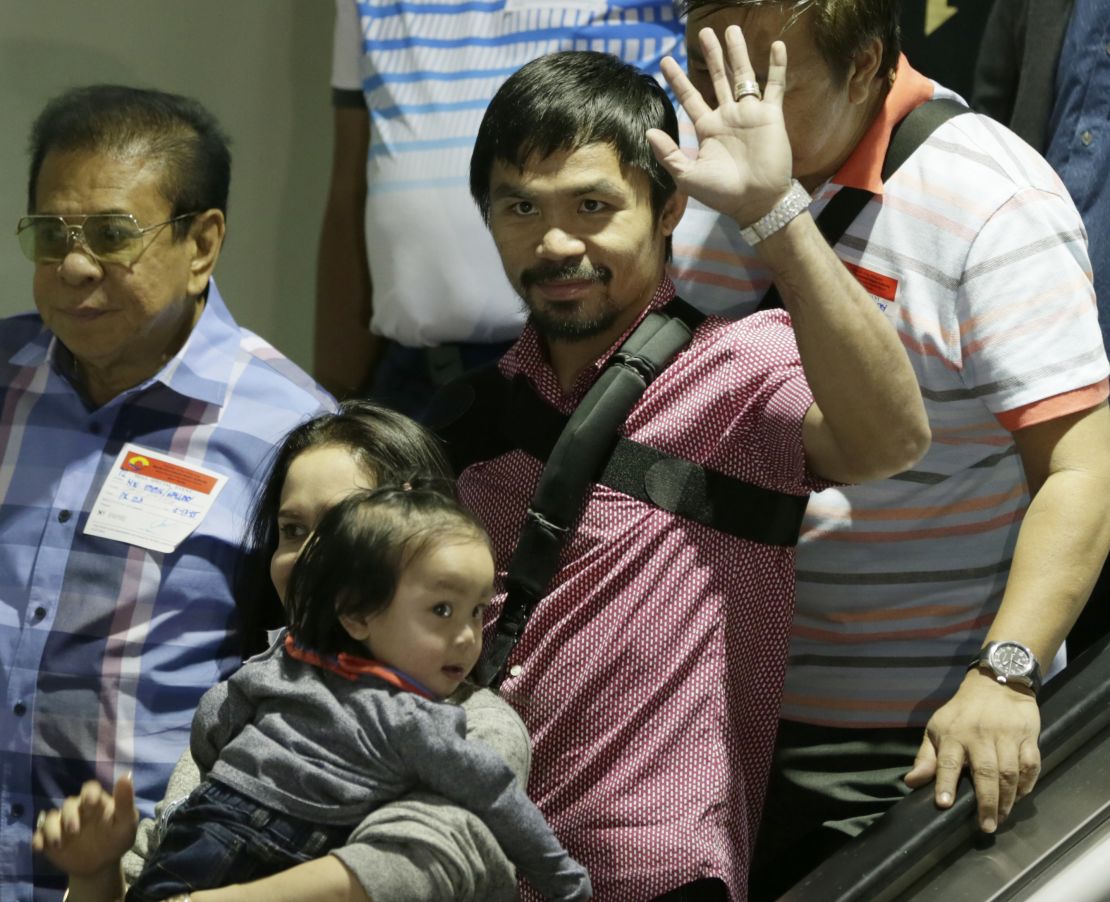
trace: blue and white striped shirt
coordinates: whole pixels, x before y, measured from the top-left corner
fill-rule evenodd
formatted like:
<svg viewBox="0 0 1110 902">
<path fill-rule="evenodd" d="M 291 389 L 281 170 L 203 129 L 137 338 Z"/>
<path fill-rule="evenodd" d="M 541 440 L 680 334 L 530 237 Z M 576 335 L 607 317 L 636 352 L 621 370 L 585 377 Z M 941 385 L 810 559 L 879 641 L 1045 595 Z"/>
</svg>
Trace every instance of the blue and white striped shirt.
<svg viewBox="0 0 1110 902">
<path fill-rule="evenodd" d="M 73 366 L 68 352 L 32 313 L 0 321 L 0 826 L 0 902 L 58 899 L 64 880 L 41 858 L 32 861 L 29 842 L 37 811 L 54 806 L 94 777 L 107 785 L 132 770 L 141 812 L 149 816 L 180 753 L 187 747 L 192 714 L 202 693 L 239 665 L 230 581 L 239 558 L 245 513 L 260 486 L 274 442 L 295 425 L 335 403 L 308 376 L 260 338 L 237 326 L 212 282 L 205 309 L 186 344 L 157 375 L 91 411 L 64 374 Z M 227 476 L 228 481 L 198 528 L 171 553 L 154 552 L 118 541 L 83 534 L 91 508 L 123 443 L 133 443 Z"/>
<path fill-rule="evenodd" d="M 372 119 L 367 175 L 366 242 L 374 293 L 372 331 L 411 347 L 462 341 L 489 342 L 515 338 L 524 320 L 520 302 L 503 275 L 502 264 L 468 191 L 469 161 L 477 131 L 488 102 L 507 77 L 534 58 L 563 49 L 610 52 L 658 77 L 661 57 L 671 54 L 684 64 L 683 27 L 670 0 L 368 0 L 338 0 L 332 82 L 341 103 L 360 92 Z"/>
</svg>

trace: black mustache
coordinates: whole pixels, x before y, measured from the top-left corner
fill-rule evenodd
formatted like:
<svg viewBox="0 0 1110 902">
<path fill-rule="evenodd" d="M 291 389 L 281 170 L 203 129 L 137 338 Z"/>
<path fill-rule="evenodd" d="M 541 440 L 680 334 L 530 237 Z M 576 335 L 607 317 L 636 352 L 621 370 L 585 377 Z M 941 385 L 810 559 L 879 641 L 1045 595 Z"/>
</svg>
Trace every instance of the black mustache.
<svg viewBox="0 0 1110 902">
<path fill-rule="evenodd" d="M 578 264 L 539 264 L 521 272 L 521 284 L 525 289 L 547 281 L 591 281 L 607 284 L 612 278 L 612 271 L 604 266 L 594 266 Z"/>
</svg>

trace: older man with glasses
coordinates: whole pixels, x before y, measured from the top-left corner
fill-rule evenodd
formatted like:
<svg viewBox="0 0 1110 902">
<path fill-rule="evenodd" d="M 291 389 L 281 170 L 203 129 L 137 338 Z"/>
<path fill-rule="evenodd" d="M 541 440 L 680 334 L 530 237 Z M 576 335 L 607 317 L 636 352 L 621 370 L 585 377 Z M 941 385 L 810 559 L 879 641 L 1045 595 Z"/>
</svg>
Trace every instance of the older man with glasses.
<svg viewBox="0 0 1110 902">
<path fill-rule="evenodd" d="M 29 843 L 37 810 L 53 807 L 85 779 L 108 782 L 133 771 L 140 809 L 149 814 L 187 737 L 198 695 L 238 664 L 231 581 L 240 553 L 241 514 L 255 494 L 261 464 L 276 439 L 301 420 L 334 403 L 313 381 L 262 340 L 238 327 L 211 279 L 225 234 L 230 157 L 226 138 L 211 115 L 192 99 L 111 85 L 75 89 L 50 102 L 33 125 L 27 214 L 16 226 L 21 248 L 34 265 L 33 294 L 37 311 L 0 322 L 0 690 L 0 899 L 58 899 L 65 879 L 31 856 Z"/>
</svg>

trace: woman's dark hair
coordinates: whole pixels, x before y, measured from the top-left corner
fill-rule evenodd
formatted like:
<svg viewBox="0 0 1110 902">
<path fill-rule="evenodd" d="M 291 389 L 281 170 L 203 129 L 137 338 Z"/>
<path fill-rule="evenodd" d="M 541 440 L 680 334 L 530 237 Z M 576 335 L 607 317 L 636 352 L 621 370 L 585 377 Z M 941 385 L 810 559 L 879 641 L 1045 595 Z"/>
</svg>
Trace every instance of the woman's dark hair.
<svg viewBox="0 0 1110 902">
<path fill-rule="evenodd" d="M 416 480 L 410 484 L 357 492 L 338 502 L 324 514 L 298 556 L 291 573 L 286 596 L 286 611 L 288 628 L 300 643 L 324 655 L 334 655 L 345 652 L 366 656 L 365 646 L 348 635 L 338 617 L 343 614 L 371 615 L 388 607 L 405 567 L 430 548 L 453 538 L 477 539 L 489 546 L 489 540 L 478 520 L 449 494 L 450 484 L 442 481 Z"/>
<path fill-rule="evenodd" d="M 678 142 L 678 127 L 674 106 L 656 80 L 612 55 L 593 51 L 563 51 L 534 59 L 511 76 L 494 95 L 480 125 L 470 165 L 470 191 L 486 223 L 490 216 L 490 176 L 495 161 L 521 168 L 533 154 L 543 159 L 558 151 L 573 151 L 594 143 L 612 145 L 622 166 L 644 171 L 650 181 L 652 209 L 657 218 L 676 188 L 672 178 L 657 160 L 645 137 L 648 128 L 660 128 Z"/>
<path fill-rule="evenodd" d="M 270 578 L 270 561 L 278 544 L 277 517 L 287 473 L 294 459 L 307 450 L 327 446 L 345 448 L 361 463 L 368 479 L 376 485 L 401 482 L 414 476 L 451 479 L 450 468 L 434 436 L 411 419 L 386 407 L 367 401 L 344 401 L 337 412 L 322 414 L 294 428 L 274 451 L 264 487 L 253 506 L 244 543 L 245 552 L 236 574 L 236 597 L 244 657 L 260 652 L 266 648 L 265 631 L 285 625 L 285 611 Z"/>
<path fill-rule="evenodd" d="M 35 212 L 37 182 L 45 157 L 50 152 L 90 152 L 115 155 L 138 155 L 161 166 L 160 190 L 172 206 L 172 218 L 215 208 L 227 214 L 231 159 L 228 138 L 215 118 L 197 100 L 170 93 L 118 85 L 100 85 L 73 88 L 52 99 L 33 122 L 30 141 L 31 162 L 28 183 L 28 212 Z M 181 239 L 188 231 L 191 220 L 184 219 L 172 224 L 174 238 Z"/>
</svg>

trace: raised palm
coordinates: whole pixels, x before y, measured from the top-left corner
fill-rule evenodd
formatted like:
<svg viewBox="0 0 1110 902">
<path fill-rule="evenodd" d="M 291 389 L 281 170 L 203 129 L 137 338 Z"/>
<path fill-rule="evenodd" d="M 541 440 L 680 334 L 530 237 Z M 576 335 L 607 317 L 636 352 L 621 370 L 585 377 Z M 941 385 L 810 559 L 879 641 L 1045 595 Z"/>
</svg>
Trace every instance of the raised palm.
<svg viewBox="0 0 1110 902">
<path fill-rule="evenodd" d="M 698 140 L 698 156 L 691 161 L 667 134 L 657 129 L 648 130 L 648 138 L 658 159 L 676 181 L 678 188 L 706 205 L 737 220 L 742 225 L 747 225 L 771 209 L 791 186 L 792 157 L 782 112 L 786 70 L 786 47 L 779 41 L 772 46 L 767 81 L 762 98 L 750 95 L 735 100 L 736 84 L 755 80 L 743 36 L 738 26 L 731 26 L 724 32 L 729 53 L 727 66 L 719 41 L 713 31 L 705 28 L 699 35 L 716 101 L 716 108 L 710 106 L 672 57 L 664 58 L 661 69 L 693 124 Z"/>
</svg>

